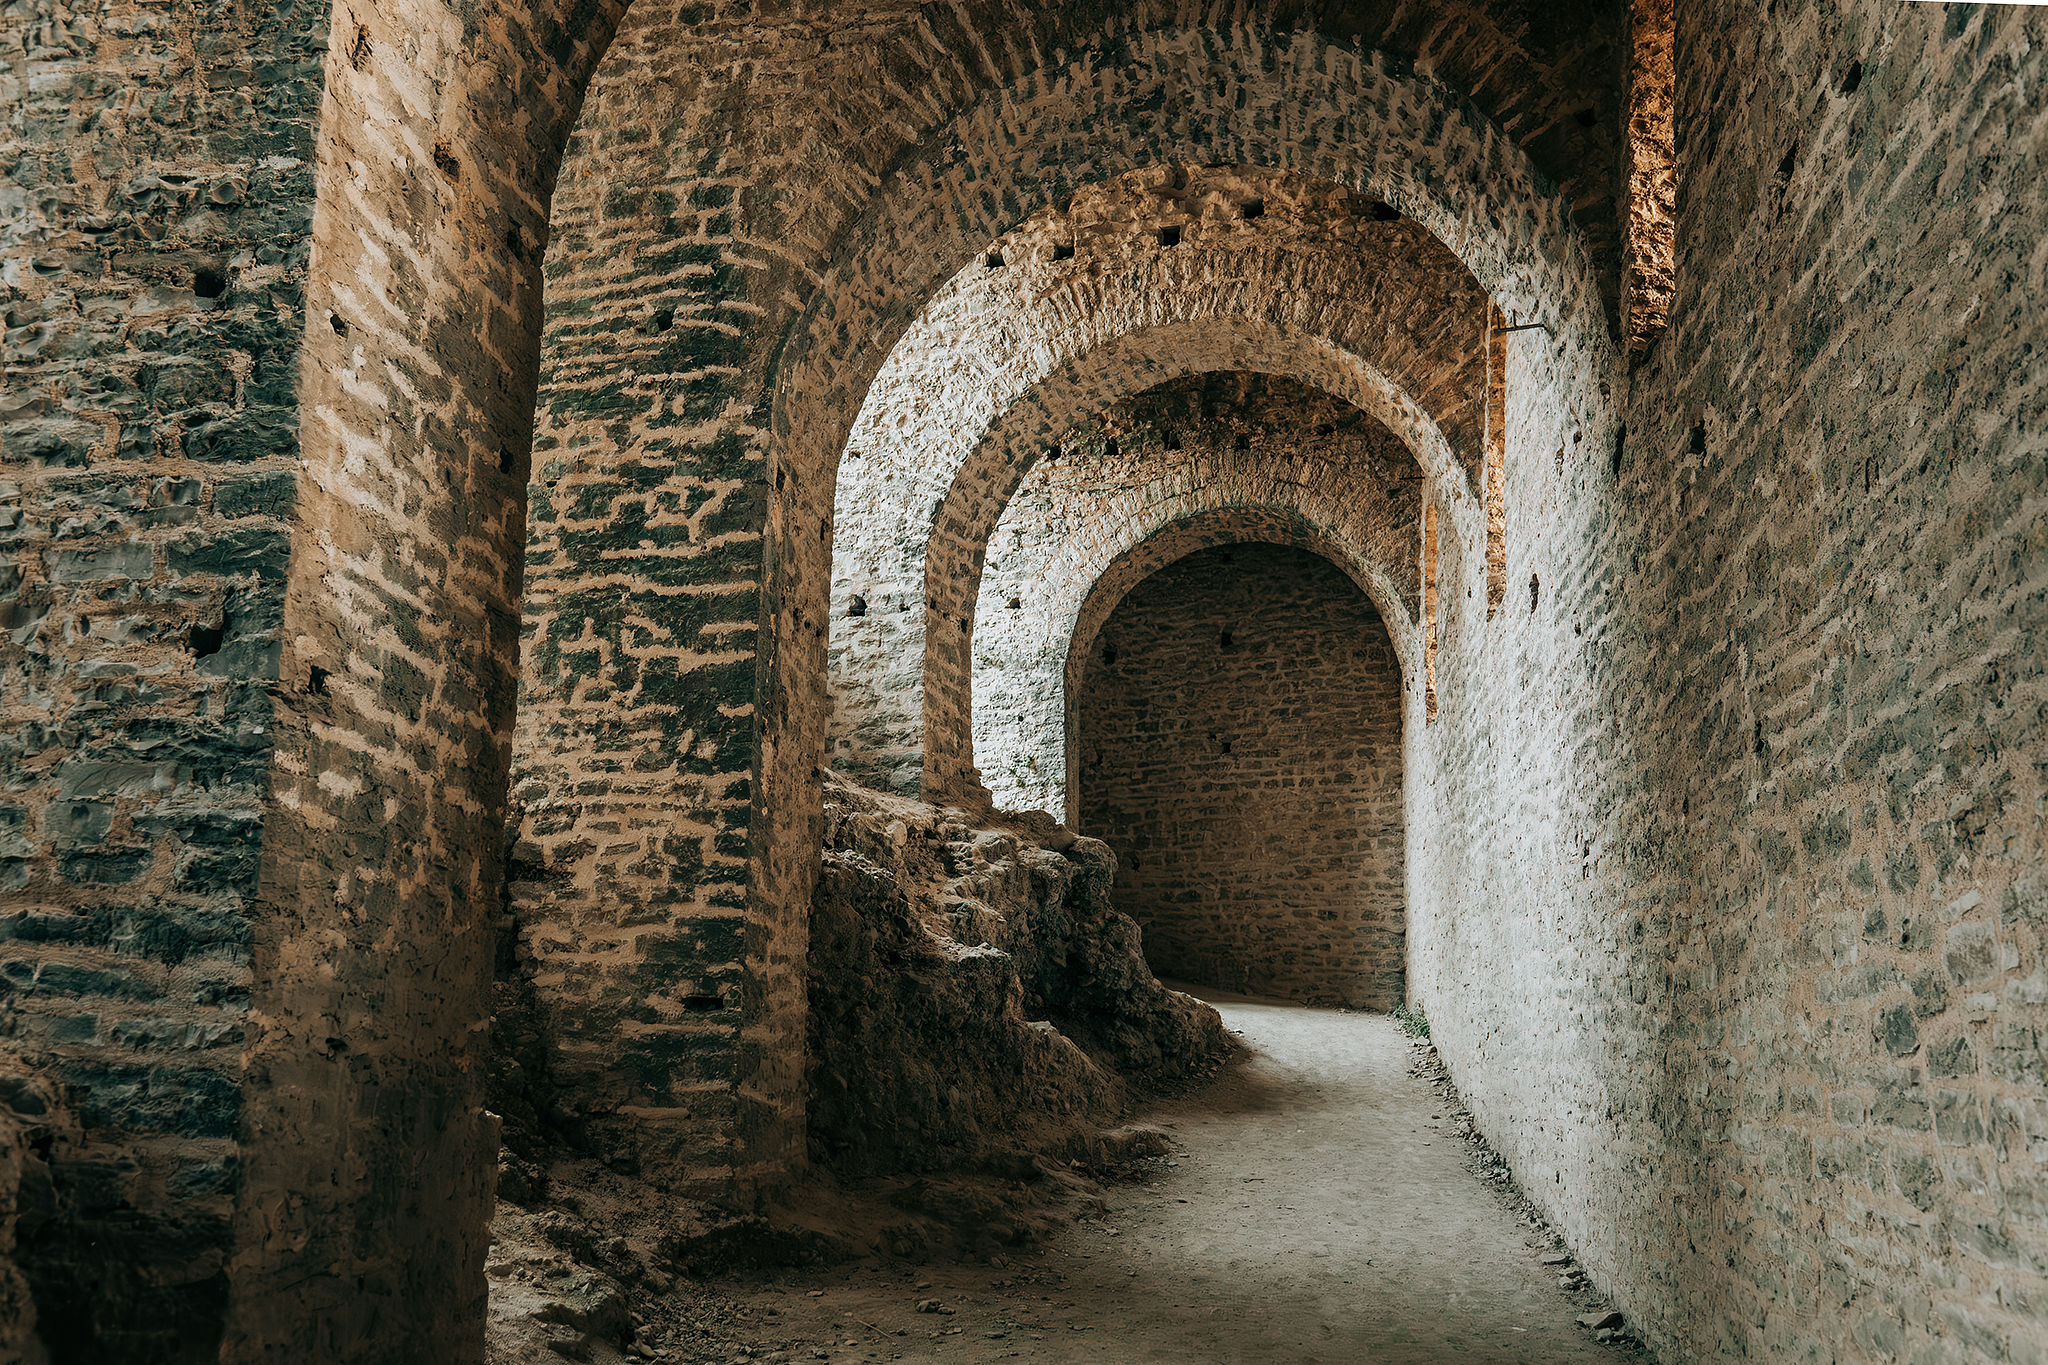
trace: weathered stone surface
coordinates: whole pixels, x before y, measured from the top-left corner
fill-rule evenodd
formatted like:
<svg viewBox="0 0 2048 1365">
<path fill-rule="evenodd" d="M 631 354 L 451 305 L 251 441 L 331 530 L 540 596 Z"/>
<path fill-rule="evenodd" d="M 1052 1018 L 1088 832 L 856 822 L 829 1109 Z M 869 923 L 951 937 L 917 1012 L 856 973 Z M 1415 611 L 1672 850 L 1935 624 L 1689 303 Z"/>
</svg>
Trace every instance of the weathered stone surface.
<svg viewBox="0 0 2048 1365">
<path fill-rule="evenodd" d="M 910 770 L 935 799 L 972 789 L 962 719 L 969 706 L 964 618 L 990 623 L 971 602 L 1000 518 L 1021 534 L 1020 487 L 1070 470 L 1076 426 L 1142 433 L 1147 415 L 1109 406 L 1179 375 L 1263 371 L 1303 380 L 1324 407 L 1338 393 L 1407 441 L 1408 459 L 1476 489 L 1481 480 L 1487 361 L 1479 346 L 1489 306 L 1472 273 L 1433 236 L 1382 202 L 1323 183 L 1251 167 L 1164 166 L 1084 189 L 993 241 L 983 259 L 950 280 L 889 355 L 849 436 L 833 512 L 832 763 L 874 782 Z M 1180 475 L 1179 483 L 1205 483 L 1211 505 L 1244 502 L 1293 508 L 1334 527 L 1382 501 L 1377 484 L 1352 481 L 1365 471 L 1322 460 L 1313 471 L 1277 469 L 1265 446 L 1228 473 Z M 1174 415 L 1175 432 L 1196 452 L 1211 444 L 1202 422 L 1233 426 L 1233 439 L 1262 424 L 1252 413 L 1209 413 Z M 1397 582 L 1409 547 L 1382 539 L 1354 553 Z M 1174 476 L 1149 481 L 1132 473 L 1128 494 L 1155 505 Z M 1129 513 L 1113 502 L 1098 512 L 1111 527 Z M 1163 525 L 1156 505 L 1133 519 Z M 922 674 L 902 666 L 922 652 Z M 854 594 L 872 607 L 854 617 Z"/>
<path fill-rule="evenodd" d="M 59 1361 L 208 1351 L 219 1338 L 232 1181 L 194 1184 L 191 1170 L 231 1171 L 250 983 L 250 910 L 272 714 L 261 657 L 275 654 L 284 535 L 266 549 L 269 580 L 241 579 L 251 566 L 179 550 L 221 534 L 207 503 L 221 459 L 274 470 L 295 457 L 297 359 L 314 185 L 309 159 L 326 23 L 321 5 L 185 7 L 17 3 L 0 12 L 0 289 L 6 328 L 0 343 L 0 522 L 5 524 L 6 635 L 0 641 L 0 762 L 10 807 L 0 959 L 8 1050 L 66 1088 L 78 1123 L 50 1157 L 59 1205 L 19 1253 L 41 1306 L 41 1330 Z M 235 617 L 236 647 L 206 657 L 195 646 Z M 105 1160 L 118 1151 L 125 1175 L 110 1186 Z"/>
<path fill-rule="evenodd" d="M 1137 927 L 1110 905 L 1115 859 L 1102 843 L 1084 838 L 1055 853 L 1037 842 L 1053 828 L 1044 816 L 1007 827 L 834 781 L 826 786 L 826 853 L 812 917 L 809 1109 L 813 1158 L 848 1176 L 1014 1168 L 1039 1152 L 1063 1161 L 1092 1152 L 1136 1092 L 1208 1069 L 1231 1049 L 1220 1019 L 1207 1005 L 1160 987 L 1140 949 Z"/>
<path fill-rule="evenodd" d="M 1622 8 L 1348 4 L 1324 9 L 865 4 L 768 15 L 739 3 L 637 5 L 600 78 L 618 5 L 192 6 L 16 0 L 0 12 L 0 633 L 1 1019 L 10 1053 L 74 1082 L 84 1129 L 79 1198 L 130 1203 L 77 1225 L 134 1275 L 74 1312 L 102 1263 L 47 1259 L 78 1358 L 129 1350 L 127 1332 L 218 1332 L 232 1278 L 226 1359 L 476 1360 L 494 1135 L 477 1084 L 525 545 L 530 647 L 520 769 L 533 880 L 517 907 L 554 1014 L 565 1094 L 647 1097 L 610 1148 L 680 1187 L 744 1198 L 803 1163 L 808 914 L 817 864 L 834 495 L 848 434 L 891 349 L 990 242 L 1090 184 L 1165 166 L 1250 167 L 1390 204 L 1454 255 L 1507 319 L 1545 325 L 1505 338 L 1503 557 L 1471 481 L 1424 460 L 1437 537 L 1436 718 L 1408 703 L 1410 980 L 1473 1107 L 1644 1337 L 1667 1354 L 2022 1359 L 2039 1344 L 2048 970 L 2041 967 L 2043 492 L 2041 16 L 2018 6 L 1703 3 L 1675 14 L 1673 265 L 1668 330 L 1628 371 L 1615 312 L 1624 143 L 1657 132 L 1621 115 L 1636 43 Z M 1216 368 L 1272 368 L 1354 399 L 1356 384 L 1264 333 L 1234 340 Z M 240 918 L 247 935 L 96 935 L 140 910 Z M 942 619 L 973 619 L 979 556 L 1004 500 L 975 495 L 976 522 Z M 208 843 L 176 822 L 195 806 L 261 822 L 262 838 Z M 967 787 L 970 703 L 963 684 L 940 752 Z M 525 444 L 545 352 L 537 469 Z M 233 490 L 289 474 L 294 496 Z"/>
<path fill-rule="evenodd" d="M 1562 348 L 1540 359 L 1591 390 L 1609 332 L 1599 274 L 1544 163 L 1569 176 L 1589 208 L 1609 195 L 1607 169 L 1577 158 L 1614 97 L 1563 97 L 1563 71 L 1600 62 L 1615 37 L 1610 21 L 1513 37 L 1492 17 L 1332 16 L 1329 30 L 1194 30 L 1164 9 L 989 14 L 987 29 L 906 7 L 866 10 L 833 40 L 725 47 L 752 17 L 714 8 L 635 11 L 589 104 L 555 204 L 546 392 L 536 433 L 535 534 L 528 570 L 531 647 L 520 746 L 528 838 L 560 879 L 533 917 L 551 919 L 549 991 L 561 1010 L 564 1068 L 601 1080 L 614 1069 L 661 1095 L 709 1096 L 717 1082 L 662 1040 L 697 1028 L 678 1008 L 692 981 L 734 965 L 691 947 L 691 926 L 745 918 L 748 1048 L 730 1033 L 744 1142 L 669 1168 L 686 1185 L 747 1180 L 795 1157 L 801 1094 L 803 912 L 815 872 L 816 766 L 824 752 L 830 532 L 835 477 L 862 395 L 922 306 L 1001 234 L 1085 184 L 1161 163 L 1287 169 L 1392 206 L 1445 244 L 1462 243 L 1468 273 L 1521 318 L 1545 309 Z M 1481 70 L 1498 58 L 1520 73 L 1483 93 L 1481 109 L 1516 109 L 1516 136 L 1505 136 L 1413 63 L 1425 52 L 1431 69 Z M 776 101 L 791 123 L 741 117 L 763 94 L 815 83 L 842 102 L 813 124 L 802 101 Z M 645 1146 L 690 1129 L 701 1104 L 664 1098 L 642 1107 Z M 602 1045 L 634 1013 L 647 1021 L 622 1048 Z M 672 875 L 665 843 L 700 861 Z M 946 742 L 964 759 L 968 712 Z M 643 916 L 662 922 L 661 933 L 627 932 Z"/>
<path fill-rule="evenodd" d="M 2048 1263 L 2026 1123 L 2040 1085 L 2040 922 L 2000 909 L 2033 895 L 2042 858 L 2041 624 L 2044 618 L 2044 410 L 2038 220 L 2048 209 L 2036 147 L 2043 114 L 2043 12 L 2015 7 L 1816 5 L 1677 7 L 1677 267 L 1668 330 L 1582 443 L 1510 439 L 1508 612 L 1484 621 L 1470 552 L 1446 556 L 1443 706 L 1434 726 L 1409 717 L 1410 982 L 1479 1121 L 1648 1343 L 1673 1360 L 1800 1354 L 1858 1360 L 2034 1358 L 2044 1337 L 2035 1303 Z"/>
</svg>

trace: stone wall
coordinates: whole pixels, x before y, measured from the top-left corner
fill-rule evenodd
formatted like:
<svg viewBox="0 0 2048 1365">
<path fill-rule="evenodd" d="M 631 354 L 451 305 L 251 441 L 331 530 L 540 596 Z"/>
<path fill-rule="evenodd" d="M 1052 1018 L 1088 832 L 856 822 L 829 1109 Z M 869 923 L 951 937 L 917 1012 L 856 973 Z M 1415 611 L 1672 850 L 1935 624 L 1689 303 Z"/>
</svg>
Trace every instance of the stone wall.
<svg viewBox="0 0 2048 1365">
<path fill-rule="evenodd" d="M 495 909 L 545 206 L 562 140 L 616 9 L 600 5 L 458 15 L 432 4 L 369 7 L 17 3 L 0 12 L 4 354 L 5 683 L 6 836 L 0 967 L 9 1050 L 60 1089 L 79 1126 L 50 1161 L 59 1210 L 17 1249 L 59 1359 L 479 1359 L 493 1129 L 474 1078 L 485 1007 L 481 921 Z"/>
<path fill-rule="evenodd" d="M 31 1283 L 79 1282 L 87 1242 L 131 1280 L 94 1296 L 79 1354 L 207 1349 L 224 1328 L 228 1359 L 475 1359 L 491 1137 L 469 1048 L 481 1032 L 529 471 L 534 500 L 520 922 L 556 1007 L 557 1061 L 616 1155 L 683 1187 L 738 1196 L 802 1163 L 806 914 L 817 863 L 834 483 L 862 397 L 921 308 L 1004 232 L 1090 183 L 1155 165 L 1257 165 L 1386 202 L 1446 246 L 1519 331 L 1506 339 L 1503 608 L 1487 621 L 1486 518 L 1467 480 L 1425 460 L 1441 548 L 1437 722 L 1410 693 L 1406 746 L 1411 985 L 1487 1133 L 1654 1342 L 1675 1358 L 2027 1359 L 2045 1322 L 2042 622 L 2042 14 L 2017 7 L 1711 1 L 1676 16 L 1676 249 L 1667 330 L 1631 373 L 1616 364 L 1622 7 L 1562 18 L 1478 5 L 1343 5 L 1277 30 L 1268 11 L 879 4 L 762 17 L 751 4 L 637 5 L 550 207 L 556 158 L 619 9 L 601 4 L 219 7 L 17 0 L 0 11 L 5 434 L 0 961 L 7 1046 L 76 1107 L 74 1226 L 46 1222 L 16 1250 Z M 1271 370 L 1358 389 L 1319 334 L 1284 338 L 1244 323 L 1207 368 Z M 552 306 L 538 466 L 526 458 L 544 247 Z M 1019 450 L 1094 410 L 1018 405 Z M 981 541 L 962 533 L 967 561 L 939 577 L 972 616 Z M 965 764 L 968 665 L 955 656 L 952 741 Z"/>
<path fill-rule="evenodd" d="M 40 1300 L 42 1331 L 63 1360 L 214 1352 L 222 1335 L 242 1111 L 241 1053 L 250 1033 L 258 872 L 295 485 L 298 357 L 314 198 L 313 129 L 322 94 L 328 16 L 320 4 L 220 8 L 35 3 L 0 10 L 0 275 L 5 313 L 0 419 L 0 615 L 0 774 L 0 1036 L 36 1080 L 10 1074 L 7 1099 L 35 1105 L 17 1123 L 50 1128 L 41 1146 L 7 1158 L 44 1166 L 42 1206 L 18 1224 L 15 1254 Z"/>
<path fill-rule="evenodd" d="M 2041 638 L 2048 579 L 2042 239 L 2045 14 L 2005 5 L 1678 6 L 1676 272 L 1667 332 L 1628 378 L 1619 418 L 1562 444 L 1510 434 L 1507 609 L 1489 624 L 1472 606 L 1482 570 L 1469 545 L 1445 556 L 1442 710 L 1432 726 L 1409 710 L 1410 984 L 1486 1134 L 1666 1359 L 2039 1360 L 2048 1337 L 2048 1110 L 2044 1105 L 2044 746 Z"/>
<path fill-rule="evenodd" d="M 1147 961 L 1163 976 L 1318 1003 L 1387 1009 L 1404 999 L 1401 676 L 1379 614 L 1345 574 L 1326 560 L 1293 548 L 1243 544 L 1202 550 L 1163 568 L 1128 592 L 1096 634 L 1077 698 L 1081 831 L 1106 842 L 1118 857 L 1115 905 L 1142 926 Z"/>
</svg>

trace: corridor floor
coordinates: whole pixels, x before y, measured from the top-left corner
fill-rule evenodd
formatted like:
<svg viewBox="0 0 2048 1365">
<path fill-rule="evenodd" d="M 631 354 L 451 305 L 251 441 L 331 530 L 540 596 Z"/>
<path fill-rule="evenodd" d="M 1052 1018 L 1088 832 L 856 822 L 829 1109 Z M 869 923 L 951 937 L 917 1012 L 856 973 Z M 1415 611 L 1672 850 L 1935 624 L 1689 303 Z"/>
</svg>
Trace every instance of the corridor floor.
<svg viewBox="0 0 2048 1365">
<path fill-rule="evenodd" d="M 1137 1116 L 1172 1133 L 1184 1146 L 1154 1182 L 1111 1187 L 1106 1216 L 1077 1223 L 1041 1250 L 1003 1267 L 853 1267 L 753 1288 L 744 1295 L 798 1345 L 755 1360 L 1273 1363 L 1501 1361 L 1540 1364 L 1641 1359 L 1626 1347 L 1597 1345 L 1541 1256 L 1553 1248 L 1466 1166 L 1467 1148 L 1427 1084 L 1407 1074 L 1414 1051 L 1391 1018 L 1236 997 L 1198 988 L 1251 1051 L 1208 1086 Z M 938 1300 L 944 1311 L 917 1311 L 920 1300 Z"/>
</svg>

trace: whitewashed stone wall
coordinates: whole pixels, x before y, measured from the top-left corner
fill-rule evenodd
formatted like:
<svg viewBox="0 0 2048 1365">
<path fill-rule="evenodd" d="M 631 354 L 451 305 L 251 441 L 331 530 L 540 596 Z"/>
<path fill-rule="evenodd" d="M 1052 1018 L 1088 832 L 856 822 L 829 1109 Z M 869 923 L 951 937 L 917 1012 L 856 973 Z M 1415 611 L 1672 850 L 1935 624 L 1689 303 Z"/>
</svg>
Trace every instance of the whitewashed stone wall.
<svg viewBox="0 0 2048 1365">
<path fill-rule="evenodd" d="M 2048 595 L 2042 221 L 2040 139 L 2048 17 L 2015 6 L 1679 6 L 1677 267 L 1668 331 L 1634 373 L 1613 375 L 1614 418 L 1571 431 L 1523 416 L 1509 429 L 1507 610 L 1485 621 L 1483 561 L 1468 540 L 1446 557 L 1439 718 L 1408 717 L 1411 987 L 1485 1132 L 1662 1354 L 1677 1360 L 2039 1361 L 2048 1342 L 2048 1105 L 2044 1100 L 2043 740 L 2040 642 Z"/>
</svg>

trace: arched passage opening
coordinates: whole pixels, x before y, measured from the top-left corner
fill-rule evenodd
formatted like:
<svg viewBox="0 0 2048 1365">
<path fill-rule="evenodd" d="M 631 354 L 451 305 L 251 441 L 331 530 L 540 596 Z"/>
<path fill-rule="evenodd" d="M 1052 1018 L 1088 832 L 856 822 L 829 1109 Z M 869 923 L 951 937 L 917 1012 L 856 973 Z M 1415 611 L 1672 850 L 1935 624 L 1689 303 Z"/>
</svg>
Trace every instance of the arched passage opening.
<svg viewBox="0 0 2048 1365">
<path fill-rule="evenodd" d="M 139 1352 L 233 1295 L 228 1359 L 472 1356 L 493 1128 L 475 1084 L 502 810 L 542 242 L 566 307 L 552 326 L 530 601 L 552 661 L 536 693 L 522 841 L 578 1105 L 612 1156 L 663 1187 L 743 1195 L 800 1164 L 808 920 L 835 460 L 880 362 L 935 290 L 1000 233 L 1084 184 L 1143 166 L 1220 163 L 1291 170 L 1379 197 L 1453 248 L 1503 311 L 1505 574 L 1488 574 L 1456 491 L 1438 487 L 1430 643 L 1444 693 L 1438 726 L 1409 728 L 1411 917 L 1444 1051 L 1602 1275 L 1650 1306 L 1670 1351 L 2014 1352 L 2033 1339 L 2001 1276 L 2037 1221 L 2021 1159 L 2039 1054 L 2038 741 L 2025 653 L 2040 545 L 2028 355 L 2040 352 L 2034 164 L 2002 152 L 2039 111 L 2040 20 L 2016 7 L 1654 5 L 1236 6 L 817 7 L 640 3 L 550 219 L 554 163 L 618 4 L 357 5 L 39 7 L 8 29 L 5 482 L 10 707 L 5 956 L 10 1035 L 82 1117 L 91 1186 L 123 1203 L 94 1256 L 151 1288 L 90 1328 Z M 1627 197 L 1630 369 L 1605 337 Z M 1617 181 L 1613 73 L 1629 61 L 1628 163 Z"/>
<path fill-rule="evenodd" d="M 1194 373 L 1118 400 L 1059 435 L 1060 458 L 1037 461 L 1009 500 L 988 542 L 974 619 L 972 745 L 979 776 L 1000 808 L 1044 810 L 1079 826 L 1072 772 L 1076 645 L 1101 624 L 1101 614 L 1140 578 L 1193 549 L 1235 538 L 1308 546 L 1345 566 L 1377 605 L 1399 660 L 1412 651 L 1418 579 L 1414 542 L 1424 476 L 1407 445 L 1361 407 L 1291 377 L 1244 371 Z"/>
<path fill-rule="evenodd" d="M 1117 854 L 1116 905 L 1144 931 L 1147 960 L 1160 975 L 1245 993 L 1384 1010 L 1404 1000 L 1404 848 L 1401 674 L 1385 624 L 1364 591 L 1332 561 L 1294 546 L 1241 541 L 1192 551 L 1131 586 L 1086 637 L 1076 634 L 1070 670 L 1078 681 L 1072 707 L 1079 827 Z"/>
<path fill-rule="evenodd" d="M 1181 374 L 1256 370 L 1293 375 L 1371 413 L 1465 507 L 1481 483 L 1488 409 L 1487 295 L 1465 265 L 1428 231 L 1381 200 L 1311 177 L 1250 166 L 1163 166 L 1130 173 L 1074 194 L 1001 236 L 925 309 L 878 374 L 851 434 L 835 500 L 830 669 L 835 703 L 829 753 L 834 766 L 897 789 L 949 800 L 978 791 L 968 734 L 968 641 L 984 551 L 1020 481 L 1057 466 L 1072 424 L 1119 398 Z M 1274 466 L 1270 441 L 1227 452 L 1264 497 L 1327 502 L 1326 519 L 1352 520 L 1335 505 L 1368 492 L 1346 486 L 1351 472 L 1304 445 L 1293 468 Z M 1224 479 L 1213 496 L 1246 496 L 1243 480 Z M 1402 555 L 1384 544 L 1378 558 L 1392 566 Z"/>
<path fill-rule="evenodd" d="M 1188 32 L 1137 19 L 1108 47 L 1029 41 L 1014 52 L 1082 51 L 1043 66 L 991 70 L 964 56 L 936 109 L 890 103 L 851 116 L 875 141 L 856 155 L 825 154 L 843 127 L 808 142 L 729 123 L 754 87 L 751 66 L 699 80 L 673 54 L 715 50 L 716 33 L 628 26 L 612 81 L 600 81 L 557 197 L 527 579 L 528 666 L 518 745 L 515 922 L 551 1019 L 557 1094 L 598 1150 L 668 1187 L 735 1199 L 802 1166 L 808 912 L 822 820 L 819 762 L 826 752 L 833 501 L 854 417 L 892 351 L 950 277 L 991 267 L 989 243 L 1085 186 L 1139 169 L 1217 164 L 1295 176 L 1396 211 L 1380 228 L 1412 234 L 1517 318 L 1544 315 L 1551 330 L 1522 419 L 1538 427 L 1559 420 L 1565 388 L 1585 389 L 1608 352 L 1598 282 L 1563 203 L 1520 146 L 1400 62 L 1307 32 Z M 1324 317 L 1267 316 L 1191 366 L 1160 365 L 1154 382 L 1194 369 L 1265 369 L 1328 381 L 1418 437 L 1462 526 L 1483 535 L 1457 412 L 1480 413 L 1457 366 L 1417 365 L 1396 384 L 1398 336 L 1344 350 L 1345 299 L 1313 287 L 1316 259 L 1269 252 L 1263 275 L 1235 293 L 1273 313 L 1300 299 Z M 950 663 L 949 773 L 968 776 L 968 675 L 964 653 Z M 832 45 L 818 62 L 857 78 L 890 47 Z M 977 499 L 961 548 L 974 567 L 1002 504 Z M 1104 337 L 1134 330 L 1092 304 L 1073 316 Z M 945 586 L 954 621 L 973 618 L 973 580 Z M 1046 96 L 1048 86 L 1087 85 L 1088 106 Z M 1146 339 L 1175 346 L 1174 319 L 1164 314 Z M 1279 343 L 1297 352 L 1281 363 L 1246 356 Z M 1201 244 L 1190 214 L 1173 249 Z M 1206 296 L 1233 297 L 1227 270 Z"/>
</svg>

